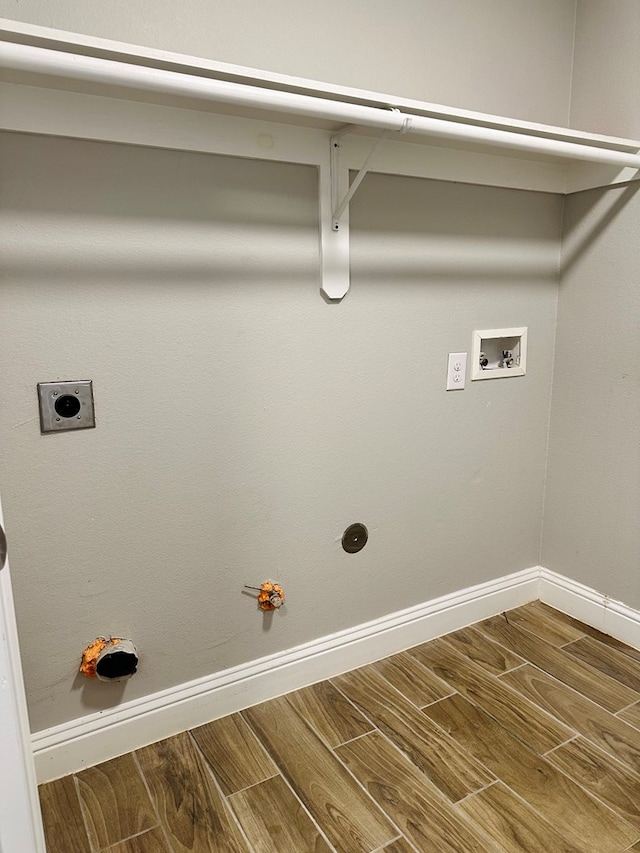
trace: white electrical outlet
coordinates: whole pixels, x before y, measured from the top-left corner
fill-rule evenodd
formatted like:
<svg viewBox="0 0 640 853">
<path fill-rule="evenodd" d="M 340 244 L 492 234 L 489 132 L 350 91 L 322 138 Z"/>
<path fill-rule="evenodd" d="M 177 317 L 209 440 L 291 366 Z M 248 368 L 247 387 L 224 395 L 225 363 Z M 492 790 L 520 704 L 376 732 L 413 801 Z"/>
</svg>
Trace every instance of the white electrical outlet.
<svg viewBox="0 0 640 853">
<path fill-rule="evenodd" d="M 462 390 L 465 386 L 467 358 L 467 352 L 461 353 L 449 353 L 448 357 L 447 378 L 447 390 Z"/>
</svg>

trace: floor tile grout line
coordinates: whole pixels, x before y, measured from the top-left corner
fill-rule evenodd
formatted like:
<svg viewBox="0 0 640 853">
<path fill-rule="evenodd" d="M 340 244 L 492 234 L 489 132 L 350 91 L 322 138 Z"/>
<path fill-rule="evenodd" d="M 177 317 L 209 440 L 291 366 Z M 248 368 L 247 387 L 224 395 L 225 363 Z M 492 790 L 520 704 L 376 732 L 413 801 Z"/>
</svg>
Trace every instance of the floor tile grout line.
<svg viewBox="0 0 640 853">
<path fill-rule="evenodd" d="M 389 681 L 386 677 L 376 670 L 377 675 L 382 679 L 393 692 L 397 693 L 404 699 L 409 702 L 414 709 L 420 711 L 423 709 L 410 700 L 402 691 Z M 340 690 L 342 694 L 356 709 L 365 719 L 377 729 L 378 728 L 375 724 L 356 704 L 352 702 L 349 698 L 344 692 Z M 366 667 L 361 667 L 342 674 L 334 678 L 338 678 L 349 675 L 354 672 L 357 672 Z M 448 684 L 445 680 L 440 678 L 437 675 L 435 677 L 441 681 L 454 692 L 458 692 Z M 431 674 L 435 675 L 429 668 L 423 665 L 423 669 L 424 668 Z M 410 652 L 412 648 L 417 648 L 417 645 L 404 650 Z M 333 685 L 337 689 L 339 689 L 333 680 L 330 679 Z M 417 644 L 419 645 L 425 645 L 433 641 L 428 641 L 425 643 Z M 428 707 L 429 705 L 435 703 L 429 703 L 423 707 Z M 437 639 L 442 639 L 440 638 L 434 638 Z M 441 697 L 444 698 L 449 698 L 447 697 Z"/>
<path fill-rule="evenodd" d="M 278 776 L 283 779 L 284 783 L 288 787 L 296 801 L 300 804 L 300 806 L 327 845 L 332 853 L 336 853 L 336 849 L 327 836 L 324 830 L 298 795 L 275 759 L 269 752 L 254 729 L 249 720 L 243 716 L 243 720 L 251 732 L 253 736 L 258 742 L 271 762 L 276 768 L 278 772 Z"/>
<path fill-rule="evenodd" d="M 570 656 L 572 660 L 585 664 L 593 669 L 600 674 L 611 679 L 631 691 L 637 694 L 637 699 L 630 705 L 640 702 L 640 690 L 630 686 L 627 682 L 603 669 L 575 654 L 567 647 L 563 647 L 562 651 L 566 651 Z M 640 663 L 629 657 L 630 665 L 629 670 L 637 677 L 637 673 L 633 670 L 640 670 Z M 600 643 L 606 654 L 616 653 L 618 650 L 614 648 L 608 647 L 604 644 Z M 580 639 L 590 639 L 595 643 L 599 642 L 594 638 L 584 637 Z M 620 656 L 624 657 L 623 653 L 619 652 Z M 566 645 L 574 645 L 572 643 Z M 615 663 L 615 659 L 612 663 Z"/>
<path fill-rule="evenodd" d="M 558 767 L 543 756 L 539 755 L 541 760 L 549 763 L 556 770 L 569 779 L 586 793 L 589 795 L 590 799 L 595 800 L 613 814 L 621 822 L 633 828 L 620 814 L 604 803 L 577 780 L 565 773 Z M 554 825 L 536 808 L 529 801 L 522 797 L 501 777 L 492 771 L 490 771 L 496 778 L 496 780 L 504 785 L 516 796 L 523 802 L 548 824 L 552 826 Z M 458 806 L 459 802 L 463 802 L 467 797 L 466 797 L 454 804 Z M 482 790 L 488 790 L 486 789 L 492 786 L 488 785 Z M 473 792 L 472 796 L 481 792 Z M 505 729 L 513 738 L 513 735 Z M 531 751 L 535 753 L 532 749 Z"/>
<path fill-rule="evenodd" d="M 588 634 L 584 634 L 579 637 L 557 646 L 558 649 L 566 650 L 568 646 L 569 646 L 579 641 L 588 637 Z"/>
<path fill-rule="evenodd" d="M 506 651 L 518 658 L 521 662 L 504 670 L 502 673 L 496 673 L 473 658 L 467 649 L 461 648 L 459 644 L 450 641 L 450 635 L 444 635 L 438 639 L 443 640 L 447 647 L 455 651 L 476 666 L 480 668 L 488 675 L 496 677 L 515 670 L 526 664 L 528 661 L 504 644 L 499 643 L 482 630 L 482 621 L 468 626 L 481 636 L 481 639 L 496 647 L 497 650 Z M 451 632 L 454 634 L 458 632 Z"/>
<path fill-rule="evenodd" d="M 236 796 L 274 779 L 281 779 L 289 789 L 300 806 L 305 812 L 311 823 L 328 845 L 332 853 L 335 853 L 335 847 L 331 845 L 318 823 L 308 811 L 282 772 L 279 772 L 270 777 L 226 796 L 227 801 L 230 802 L 230 808 L 234 808 L 232 800 Z"/>
<path fill-rule="evenodd" d="M 367 736 L 379 730 L 375 728 L 367 732 L 363 732 L 363 733 L 347 740 L 339 743 L 332 747 L 331 746 L 332 751 L 336 750 L 343 746 L 351 744 Z"/>
<path fill-rule="evenodd" d="M 572 741 L 566 741 L 565 744 L 560 744 L 552 750 L 547 750 L 549 751 L 540 757 L 549 762 L 557 770 L 573 782 L 587 794 L 592 799 L 602 805 L 616 816 L 617 818 L 633 828 L 635 828 L 618 812 L 602 800 L 592 791 L 581 782 L 556 764 L 551 759 L 547 757 L 548 753 L 554 751 L 561 746 L 564 746 Z M 606 752 L 602 749 L 588 737 L 577 731 L 576 736 L 581 737 L 588 742 L 590 746 L 602 753 L 607 757 L 612 759 L 620 764 L 627 772 L 636 773 L 633 767 L 610 753 Z M 552 678 L 564 687 L 568 687 L 564 683 L 545 672 L 545 674 Z M 591 701 L 576 690 L 574 692 L 587 701 Z M 596 702 L 591 702 L 597 707 L 604 711 Z M 605 711 L 613 717 L 616 715 Z M 636 844 L 637 840 L 632 843 Z M 575 737 L 570 740 L 575 740 Z"/>
<path fill-rule="evenodd" d="M 423 711 L 428 708 L 439 702 L 444 700 L 450 698 L 458 693 L 458 691 L 452 689 L 452 692 L 447 695 L 440 698 L 424 705 L 419 706 L 418 710 Z"/>
<path fill-rule="evenodd" d="M 279 777 L 282 775 L 276 767 L 276 772 L 265 778 L 245 786 L 228 794 L 223 792 L 223 796 L 228 800 L 237 794 L 241 794 L 266 782 Z M 210 769 L 215 773 L 215 770 L 209 765 Z"/>
<path fill-rule="evenodd" d="M 330 843 L 324 832 L 297 795 L 282 772 L 282 771 L 263 743 L 259 736 L 254 730 L 249 721 L 242 712 L 249 709 L 243 709 L 236 713 L 240 718 L 261 750 L 270 763 L 275 768 L 276 773 L 269 777 L 244 788 L 227 795 L 225 795 L 215 776 L 215 770 L 212 768 L 198 744 L 192 730 L 186 731 L 195 745 L 197 750 L 203 759 L 210 773 L 214 778 L 233 815 L 249 845 L 249 850 L 254 851 L 253 846 L 249 844 L 249 840 L 241 825 L 230 800 L 236 793 L 240 793 L 274 778 L 282 778 L 294 797 L 295 798 L 328 845 L 332 853 L 335 853 L 335 848 Z"/>
<path fill-rule="evenodd" d="M 624 657 L 624 662 L 631 661 L 632 664 L 640 665 L 640 661 L 633 654 L 629 655 L 629 651 L 636 652 L 640 650 L 598 629 L 593 629 L 603 636 L 618 643 L 620 645 L 612 645 L 591 634 L 586 634 L 564 645 L 568 646 L 583 640 L 587 640 L 606 652 L 614 652 L 614 659 L 618 656 Z"/>
<path fill-rule="evenodd" d="M 404 840 L 402 834 L 392 839 L 384 843 L 384 844 L 376 848 L 369 853 L 384 853 L 384 850 L 396 842 L 400 840 Z"/>
<path fill-rule="evenodd" d="M 341 745 L 332 748 L 328 743 L 300 712 L 295 707 L 289 703 L 294 712 L 298 715 L 319 739 L 334 757 L 349 774 L 367 798 L 380 813 L 384 816 L 400 835 L 402 835 L 402 831 L 381 806 L 377 802 L 362 783 L 357 779 L 336 751 Z M 354 703 L 329 679 L 336 690 L 373 726 L 373 730 L 364 734 L 371 734 L 375 731 L 380 732 L 378 728 L 368 716 L 361 711 L 355 703 Z M 391 839 L 385 843 L 387 844 L 391 843 Z"/>
<path fill-rule="evenodd" d="M 208 773 L 213 785 L 222 799 L 223 808 L 236 826 L 250 853 L 255 853 L 255 848 L 250 842 L 232 805 L 226 797 L 218 780 L 212 768 L 189 729 L 187 735 L 197 754 L 203 762 L 205 770 Z"/>
<path fill-rule="evenodd" d="M 151 789 L 151 787 L 142 768 L 136 749 L 132 754 L 135 765 L 141 777 L 144 786 L 153 808 L 155 814 L 158 820 L 158 824 L 165 839 L 170 853 L 175 853 L 175 849 L 169 836 L 168 830 L 165 826 L 160 816 L 158 805 Z"/>
<path fill-rule="evenodd" d="M 74 785 L 79 804 L 81 815 L 82 818 L 88 845 L 91 853 L 100 853 L 94 843 L 91 833 L 89 831 L 89 823 L 87 811 L 80 792 L 80 781 L 77 774 L 73 774 Z"/>
<path fill-rule="evenodd" d="M 577 739 L 581 736 L 579 733 L 575 733 L 572 737 L 561 743 L 553 747 L 545 752 L 540 754 L 544 759 L 552 753 L 562 748 L 571 743 Z"/>
<path fill-rule="evenodd" d="M 238 717 L 249 732 L 260 750 L 270 764 L 276 768 L 276 775 L 282 775 L 274 760 L 259 737 L 254 731 L 244 713 L 246 711 L 255 706 L 250 706 L 226 716 L 229 717 Z M 195 743 L 198 751 L 202 756 L 208 766 L 210 766 L 203 751 L 200 747 L 194 734 L 195 730 L 204 726 L 198 726 L 193 729 L 187 730 L 191 738 Z M 225 719 L 225 717 L 220 717 L 203 724 L 206 726 L 220 719 Z M 273 697 L 274 699 L 283 697 Z"/>
<path fill-rule="evenodd" d="M 541 812 L 534 805 L 521 795 L 506 782 L 500 778 L 500 781 L 511 794 L 519 800 L 522 804 L 536 815 L 543 823 L 552 827 L 560 836 L 571 844 L 575 844 L 571 837 L 567 836 L 558 828 Z"/>
<path fill-rule="evenodd" d="M 569 652 L 565 652 L 568 661 L 584 669 L 584 676 L 589 678 L 596 682 L 600 679 L 605 679 L 615 683 L 615 686 L 623 688 L 631 692 L 638 693 L 606 672 L 603 672 L 596 667 L 576 657 Z M 503 643 L 493 639 L 493 637 L 480 628 L 485 637 L 491 641 L 506 648 L 524 658 L 525 662 L 536 666 L 549 675 L 553 674 L 544 669 L 533 662 L 520 653 Z M 557 651 L 565 651 L 563 648 L 557 647 L 542 638 L 537 637 L 533 635 L 537 641 Z M 581 695 L 589 699 L 610 713 L 617 713 L 617 711 L 612 711 L 590 697 L 573 687 Z M 570 688 L 572 686 L 557 676 L 553 675 L 557 679 Z M 513 625 L 516 629 L 526 632 L 526 630 L 517 625 Z"/>
<path fill-rule="evenodd" d="M 528 661 L 524 660 L 523 659 L 522 663 L 505 670 L 501 673 L 495 674 L 495 677 L 499 678 L 503 675 L 511 673 L 527 665 Z"/>
<path fill-rule="evenodd" d="M 513 623 L 509 623 L 516 627 L 517 627 L 531 635 L 536 639 L 547 643 L 555 648 L 561 648 L 563 646 L 587 636 L 587 634 L 583 632 L 576 638 L 567 642 L 556 645 L 530 628 L 528 628 L 518 623 L 517 618 L 515 618 Z M 519 608 L 514 608 L 510 611 L 507 611 L 507 614 L 511 614 L 521 608 Z M 533 604 L 538 604 L 543 603 L 539 599 Z M 553 617 L 547 617 L 552 621 L 553 621 Z M 529 605 L 523 605 L 523 607 L 527 607 Z M 577 631 L 579 629 L 573 629 Z"/>
<path fill-rule="evenodd" d="M 489 769 L 485 763 L 471 754 L 471 753 L 464 749 L 464 752 L 468 754 L 484 771 L 488 776 L 493 777 L 493 781 L 489 785 L 483 786 L 483 788 L 477 790 L 483 790 L 490 786 L 491 784 L 495 784 L 496 781 L 499 781 L 499 777 L 495 773 Z M 426 713 L 425 715 L 431 722 L 451 740 L 457 745 L 462 748 L 458 742 L 442 725 L 428 715 Z M 464 697 L 457 691 L 451 696 L 445 697 L 437 702 L 443 702 L 448 700 L 452 698 L 452 696 L 460 696 L 464 699 Z M 478 791 L 474 791 L 469 793 L 472 794 L 478 793 Z M 437 703 L 432 703 L 432 706 L 424 706 L 427 707 L 431 707 Z M 456 804 L 452 801 L 449 801 L 454 805 Z M 388 739 L 390 743 L 394 743 L 389 739 Z M 443 793 L 442 796 L 446 796 Z M 383 736 L 385 736 L 383 732 Z M 400 748 L 396 746 L 396 748 Z M 465 795 L 465 797 L 469 795 Z"/>
<path fill-rule="evenodd" d="M 481 705 L 465 696 L 458 691 L 454 691 L 454 695 L 458 694 L 462 696 L 472 705 L 479 710 L 484 713 L 512 737 L 536 754 L 540 754 L 535 749 L 525 742 L 516 734 L 508 728 L 489 711 Z M 515 693 L 518 694 L 521 699 L 524 698 L 550 719 L 556 723 L 569 731 L 572 731 L 571 727 L 565 724 L 536 703 L 521 694 L 509 685 L 502 682 L 504 687 L 511 690 Z M 447 644 L 447 647 L 456 651 L 457 655 L 469 662 L 479 667 L 488 678 L 500 681 L 501 676 L 508 673 L 503 673 L 496 675 L 486 670 L 461 651 L 458 651 L 452 644 Z M 513 650 L 503 644 L 495 642 L 493 639 L 485 635 L 481 632 L 486 639 L 499 647 L 504 649 L 514 654 L 518 654 Z M 494 776 L 496 775 L 486 767 L 483 762 L 479 762 L 490 774 Z M 523 664 L 520 664 L 516 669 L 528 664 L 533 665 L 525 659 Z M 444 728 L 445 727 L 440 727 L 446 734 L 450 737 Z M 437 639 L 445 639 L 446 643 L 446 635 L 443 636 L 445 637 Z M 476 625 L 480 625 L 482 623 L 473 623 Z M 575 732 L 574 737 L 579 733 Z M 508 671 L 510 672 L 514 671 L 513 669 Z M 445 678 L 445 683 L 448 683 Z M 429 706 L 425 706 L 427 709 Z M 451 697 L 443 697 L 447 698 Z"/>
<path fill-rule="evenodd" d="M 593 699 L 589 696 L 573 687 L 568 683 L 561 678 L 545 669 L 527 658 L 525 658 L 525 664 L 529 664 L 529 665 L 534 667 L 540 671 L 553 678 L 557 681 L 562 684 L 566 687 L 573 690 L 579 695 L 595 704 L 600 708 L 606 711 L 611 714 L 615 715 L 616 711 L 611 711 Z M 587 666 L 589 670 L 592 670 L 594 678 L 592 679 L 595 681 L 602 677 L 606 677 L 606 674 L 600 672 L 593 667 L 576 660 L 572 658 L 570 658 L 573 662 L 578 663 L 582 663 L 583 666 Z M 488 635 L 484 635 L 491 641 L 517 654 L 515 650 L 511 648 L 504 643 L 500 643 Z M 497 678 L 502 680 L 504 676 L 510 674 L 507 672 L 498 675 Z M 541 709 L 548 715 L 550 713 L 543 708 Z M 507 684 L 508 687 L 513 690 L 514 688 Z M 590 675 L 587 671 L 584 675 Z M 514 670 L 510 670 L 510 672 L 516 671 L 515 668 Z M 552 644 L 546 643 L 547 646 Z M 556 647 L 551 647 L 554 648 L 559 651 Z M 521 654 L 518 656 L 523 657 Z M 522 668 L 521 665 L 518 669 Z M 635 702 L 630 704 L 635 704 Z"/>
<path fill-rule="evenodd" d="M 419 668 L 424 669 L 428 675 L 441 681 L 444 686 L 448 686 L 445 682 L 433 673 L 416 658 L 410 655 L 411 651 L 421 645 L 425 645 L 432 641 L 426 641 L 415 646 L 411 646 L 401 651 L 368 665 L 375 668 L 376 673 L 388 683 L 392 687 L 396 690 L 409 702 L 415 707 L 419 709 L 433 703 L 427 703 L 421 707 L 415 702 L 405 693 L 401 689 L 395 685 L 381 672 L 376 668 L 376 664 L 382 663 L 386 660 L 390 660 L 398 655 L 408 653 L 414 664 L 417 664 Z M 362 666 L 360 669 L 366 668 Z"/>
<path fill-rule="evenodd" d="M 555 682 L 562 687 L 574 693 L 583 700 L 595 706 L 598 710 L 627 725 L 635 731 L 635 727 L 616 716 L 617 712 L 611 712 L 601 706 L 593 700 L 581 693 L 554 676 L 534 664 L 530 664 L 531 667 L 537 670 L 542 674 Z M 581 735 L 594 746 L 598 745 L 589 737 L 576 730 L 576 734 Z M 567 728 L 572 729 L 567 723 L 564 724 Z M 521 695 L 525 695 L 518 690 L 515 690 Z"/>
<path fill-rule="evenodd" d="M 532 705 L 540 712 L 556 724 L 569 731 L 573 731 L 571 728 L 541 706 L 502 680 L 502 676 L 508 673 L 504 673 L 497 675 L 493 675 L 485 670 L 461 652 L 456 652 L 457 655 L 482 670 L 483 674 L 488 678 L 502 684 L 504 688 L 518 696 L 520 700 L 524 699 L 528 703 Z M 534 752 L 539 754 L 537 750 L 521 739 L 521 737 L 509 729 L 502 721 L 495 717 L 493 713 L 477 702 L 474 698 L 470 698 L 464 694 L 461 694 L 470 704 L 482 711 L 506 731 L 514 738 L 526 746 Z M 513 651 L 506 646 L 502 647 L 508 650 Z M 454 647 L 448 645 L 449 650 Z M 529 661 L 525 662 L 533 666 Z"/>
<path fill-rule="evenodd" d="M 496 853 L 508 853 L 502 845 L 498 846 L 496 839 L 477 821 L 462 808 L 461 804 L 473 797 L 477 796 L 495 785 L 502 783 L 502 780 L 497 775 L 495 779 L 491 784 L 484 787 L 478 791 L 472 793 L 453 804 L 454 810 L 458 817 L 472 827 L 477 834 L 479 834 L 481 839 L 485 839 L 488 843 L 490 849 Z"/>
<path fill-rule="evenodd" d="M 589 737 L 578 731 L 576 731 L 576 735 L 582 738 L 589 743 L 590 746 L 595 749 L 606 757 L 614 761 L 622 766 L 622 768 L 634 775 L 640 775 L 632 766 L 618 756 L 604 750 L 595 742 Z M 619 719 L 615 715 L 593 702 L 586 697 L 566 685 L 562 682 L 545 672 L 541 670 L 539 670 L 563 687 L 574 692 L 586 701 L 588 701 L 595 705 L 600 710 L 608 714 L 615 719 Z M 569 777 L 592 797 L 600 801 L 598 797 L 595 795 L 579 781 L 574 779 L 565 772 L 564 775 Z M 621 720 L 618 721 L 625 723 L 627 721 Z M 631 728 L 635 728 L 632 725 Z M 607 808 L 611 808 L 608 805 Z M 555 763 L 553 766 L 556 767 Z M 614 810 L 610 809 L 616 813 Z"/>
<path fill-rule="evenodd" d="M 630 709 L 640 705 L 640 694 L 638 700 L 635 701 L 613 713 L 615 717 L 616 716 Z"/>
<path fill-rule="evenodd" d="M 638 837 L 634 840 L 633 845 L 640 839 L 640 829 L 638 829 L 631 824 L 618 812 L 607 803 L 602 800 L 596 793 L 588 788 L 579 780 L 573 777 L 571 774 L 548 759 L 542 759 L 548 761 L 559 772 L 575 784 L 591 799 L 596 801 L 610 812 L 623 824 L 634 830 L 638 833 Z"/>
<path fill-rule="evenodd" d="M 617 714 L 613 716 L 615 716 L 622 722 L 623 722 L 640 732 L 640 721 L 636 722 L 631 722 L 621 717 L 620 718 Z"/>
<path fill-rule="evenodd" d="M 579 734 L 576 739 L 581 738 L 588 743 L 590 747 L 603 757 L 603 759 L 611 761 L 618 765 L 620 770 L 636 778 L 640 784 L 640 768 L 637 769 L 631 766 L 621 759 L 607 752 L 598 745 L 594 743 L 584 736 Z"/>
<path fill-rule="evenodd" d="M 542 754 L 538 753 L 526 744 L 522 744 L 525 746 L 535 754 L 536 754 L 543 760 L 549 760 L 545 757 L 549 754 L 548 753 L 553 751 L 563 746 L 581 736 L 580 732 L 575 732 L 572 738 L 569 739 L 561 744 L 559 744 L 551 750 L 549 750 L 545 753 Z M 503 726 L 502 726 L 500 722 L 494 718 L 487 712 L 483 708 L 479 708 L 479 710 L 487 714 L 495 723 L 499 725 L 512 737 L 522 743 L 524 743 L 511 732 Z M 570 776 L 566 773 L 563 774 L 567 776 L 587 793 L 600 802 L 599 798 L 595 797 L 591 794 L 589 790 L 577 780 Z M 502 782 L 506 785 L 507 783 L 500 777 L 488 768 L 487 768 L 485 764 L 476 759 L 488 772 L 495 776 L 497 780 Z M 620 815 L 608 806 L 606 807 L 619 817 L 621 817 Z M 623 762 L 619 761 L 623 768 L 628 768 L 628 766 Z M 550 761 L 555 769 L 560 770 L 554 763 Z M 592 743 L 589 739 L 585 738 L 593 746 L 597 746 Z M 445 727 L 441 727 L 445 733 L 446 733 Z M 472 795 L 480 792 L 472 792 L 471 796 Z M 486 788 L 491 787 L 489 784 Z M 608 755 L 608 752 L 603 754 Z M 553 717 L 554 720 L 558 718 Z M 561 723 L 563 721 L 557 720 Z M 569 726 L 566 727 L 571 730 Z M 437 722 L 436 725 L 440 725 Z M 601 749 L 600 752 L 604 752 Z M 477 708 L 478 706 L 473 705 Z M 469 704 L 474 704 L 473 702 Z M 625 819 L 621 818 L 623 820 Z M 440 700 L 443 701 L 445 700 Z M 511 786 L 506 786 L 509 787 Z"/>
<path fill-rule="evenodd" d="M 479 789 L 475 791 L 470 792 L 463 797 L 453 803 L 453 805 L 459 805 L 464 802 L 470 798 L 482 793 L 497 784 L 502 781 L 495 773 L 491 774 L 495 777 L 491 782 Z"/>
<path fill-rule="evenodd" d="M 582 639 L 591 639 L 606 650 L 612 649 L 629 658 L 636 663 L 640 663 L 634 654 L 629 654 L 629 650 L 636 653 L 640 650 L 597 628 L 587 625 L 590 631 L 581 633 L 581 636 L 569 642 L 575 642 Z M 554 614 L 559 614 L 574 622 L 579 623 L 580 620 L 553 608 L 548 605 L 544 605 L 550 608 Z M 613 641 L 616 645 L 611 644 L 603 641 L 600 637 L 605 637 Z M 597 632 L 598 636 L 594 636 L 592 632 Z"/>
<path fill-rule="evenodd" d="M 159 829 L 163 830 L 162 824 L 158 823 L 152 827 L 150 827 L 118 841 L 106 847 L 100 849 L 99 853 L 109 853 L 119 846 L 142 836 L 153 831 L 155 829 Z"/>
<path fill-rule="evenodd" d="M 544 708 L 538 703 L 528 697 L 520 690 L 507 684 L 513 691 L 517 693 L 520 697 L 525 698 L 552 719 L 570 731 L 574 732 L 574 736 L 568 740 L 571 740 L 582 733 L 573 728 L 569 724 L 564 722 L 554 714 Z M 527 665 L 544 675 L 552 679 L 560 685 L 571 690 L 584 699 L 589 699 L 585 697 L 580 692 L 574 690 L 559 679 L 539 667 L 535 664 L 527 661 Z M 506 675 L 509 673 L 505 673 L 497 677 L 502 680 L 502 675 Z M 597 703 L 593 703 L 599 708 L 602 708 Z"/>
<path fill-rule="evenodd" d="M 414 844 L 410 842 L 408 838 L 404 834 L 386 843 L 383 847 L 379 848 L 372 853 L 383 853 L 387 850 L 394 844 L 400 841 L 404 842 L 404 843 L 410 851 L 414 851 L 414 853 L 419 853 L 418 848 Z"/>
<path fill-rule="evenodd" d="M 431 789 L 434 796 L 441 800 L 455 812 L 464 824 L 471 827 L 474 831 L 478 831 L 476 823 L 470 820 L 470 818 L 462 813 L 458 814 L 456 807 L 458 801 L 453 801 L 441 791 L 432 779 L 413 762 L 409 755 L 402 750 L 386 733 L 376 727 L 376 732 L 396 751 L 400 753 L 417 771 L 424 778 Z M 484 790 L 497 782 L 498 778 L 495 774 L 488 770 L 483 763 L 471 756 L 486 771 L 488 775 L 493 777 L 493 781 L 488 785 L 478 790 Z M 386 811 L 380 806 L 383 813 L 390 821 L 393 826 L 397 826 L 396 822 L 392 820 Z M 477 793 L 480 791 L 474 791 L 462 798 Z M 482 830 L 481 837 L 488 837 Z M 437 723 L 433 723 L 440 728 Z M 347 770 L 351 772 L 347 766 Z M 388 844 L 393 842 L 386 842 Z M 356 779 L 356 782 L 360 781 Z"/>
<path fill-rule="evenodd" d="M 335 748 L 370 732 L 365 732 L 353 738 L 338 744 L 334 747 L 324 738 L 312 720 L 303 714 L 289 702 L 289 704 L 297 714 L 301 718 L 310 726 L 316 735 L 320 738 L 324 745 L 331 750 Z M 316 684 L 327 682 L 336 690 L 339 692 L 344 701 L 360 716 L 370 725 L 375 729 L 375 724 L 343 693 L 336 686 L 331 679 L 326 679 L 322 682 L 316 682 Z M 290 696 L 302 691 L 294 691 L 281 697 L 286 699 Z M 303 690 L 309 689 L 306 687 L 300 689 Z M 348 672 L 354 672 L 358 670 L 352 670 Z M 349 673 L 341 673 L 341 675 L 345 675 Z M 356 669 L 361 669 L 365 667 L 360 667 Z"/>
</svg>

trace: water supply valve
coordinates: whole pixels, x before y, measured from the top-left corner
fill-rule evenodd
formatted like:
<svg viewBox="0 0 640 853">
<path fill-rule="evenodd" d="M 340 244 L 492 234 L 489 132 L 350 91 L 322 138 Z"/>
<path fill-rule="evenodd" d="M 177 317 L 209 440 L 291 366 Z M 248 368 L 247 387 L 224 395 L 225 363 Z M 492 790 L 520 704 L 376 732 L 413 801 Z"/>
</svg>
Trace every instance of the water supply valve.
<svg viewBox="0 0 640 853">
<path fill-rule="evenodd" d="M 515 359 L 511 350 L 502 350 L 502 359 L 499 365 L 500 367 L 511 368 L 516 364 L 516 359 Z"/>
<path fill-rule="evenodd" d="M 284 603 L 285 597 L 281 586 L 271 581 L 266 581 L 259 587 L 245 585 L 245 588 L 255 590 L 259 592 L 258 599 L 258 604 L 261 610 L 266 611 L 271 611 L 280 608 Z"/>
</svg>

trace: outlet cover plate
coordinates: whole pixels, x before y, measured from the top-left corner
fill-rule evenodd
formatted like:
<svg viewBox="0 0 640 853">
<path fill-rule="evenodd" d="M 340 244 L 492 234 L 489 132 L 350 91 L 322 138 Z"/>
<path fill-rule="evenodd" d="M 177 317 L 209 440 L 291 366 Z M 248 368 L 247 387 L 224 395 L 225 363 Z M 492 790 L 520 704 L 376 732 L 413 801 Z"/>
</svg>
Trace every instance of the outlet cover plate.
<svg viewBox="0 0 640 853">
<path fill-rule="evenodd" d="M 447 365 L 447 382 L 446 391 L 459 390 L 464 390 L 466 377 L 467 355 L 466 351 L 457 353 L 449 353 Z"/>
<path fill-rule="evenodd" d="M 95 417 L 92 384 L 91 380 L 52 382 L 39 383 L 37 387 L 39 404 L 41 433 L 95 428 Z"/>
</svg>

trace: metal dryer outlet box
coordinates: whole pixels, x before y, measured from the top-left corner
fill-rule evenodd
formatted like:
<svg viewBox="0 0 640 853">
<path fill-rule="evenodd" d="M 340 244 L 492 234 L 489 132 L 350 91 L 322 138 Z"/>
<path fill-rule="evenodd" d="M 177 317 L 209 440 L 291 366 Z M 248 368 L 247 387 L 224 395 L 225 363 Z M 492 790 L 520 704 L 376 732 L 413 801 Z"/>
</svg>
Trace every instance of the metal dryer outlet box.
<svg viewBox="0 0 640 853">
<path fill-rule="evenodd" d="M 53 382 L 39 383 L 37 387 L 38 393 L 41 428 L 42 433 L 57 431 L 62 431 L 91 428 L 95 427 L 95 418 L 92 385 L 92 380 Z"/>
</svg>

